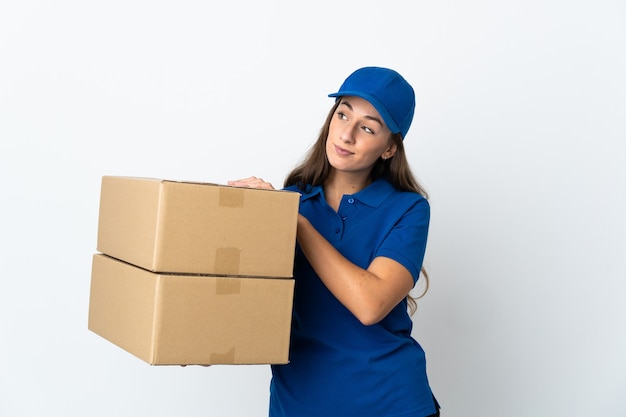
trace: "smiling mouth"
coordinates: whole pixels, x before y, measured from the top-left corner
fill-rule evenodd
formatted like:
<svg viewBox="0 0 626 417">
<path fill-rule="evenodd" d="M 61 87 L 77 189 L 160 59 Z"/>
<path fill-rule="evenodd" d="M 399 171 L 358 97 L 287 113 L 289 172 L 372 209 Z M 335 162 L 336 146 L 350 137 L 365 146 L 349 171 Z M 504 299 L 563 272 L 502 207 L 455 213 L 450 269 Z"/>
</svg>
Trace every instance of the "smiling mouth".
<svg viewBox="0 0 626 417">
<path fill-rule="evenodd" d="M 351 152 L 339 146 L 335 145 L 334 146 L 336 153 L 340 155 L 341 156 L 348 156 L 353 154 L 353 152 Z"/>
</svg>

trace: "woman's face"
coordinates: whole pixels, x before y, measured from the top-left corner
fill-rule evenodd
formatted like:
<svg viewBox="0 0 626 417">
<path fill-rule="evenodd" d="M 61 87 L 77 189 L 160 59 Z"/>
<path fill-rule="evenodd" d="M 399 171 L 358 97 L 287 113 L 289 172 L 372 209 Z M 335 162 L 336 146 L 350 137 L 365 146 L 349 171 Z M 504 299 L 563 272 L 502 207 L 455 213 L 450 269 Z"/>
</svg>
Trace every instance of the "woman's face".
<svg viewBox="0 0 626 417">
<path fill-rule="evenodd" d="M 352 96 L 340 97 L 340 103 L 331 119 L 328 136 L 326 142 L 326 152 L 330 165 L 337 170 L 356 174 L 361 173 L 368 175 L 378 158 L 382 157 L 386 159 L 390 158 L 395 154 L 396 146 L 391 139 L 392 134 L 377 111 L 367 100 Z"/>
</svg>

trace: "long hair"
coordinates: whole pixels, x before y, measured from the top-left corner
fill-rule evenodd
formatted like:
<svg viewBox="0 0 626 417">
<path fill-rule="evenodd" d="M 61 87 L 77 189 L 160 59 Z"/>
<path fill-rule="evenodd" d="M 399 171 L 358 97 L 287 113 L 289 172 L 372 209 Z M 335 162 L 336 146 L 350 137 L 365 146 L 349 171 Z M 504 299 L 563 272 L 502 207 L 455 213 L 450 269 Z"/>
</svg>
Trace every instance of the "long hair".
<svg viewBox="0 0 626 417">
<path fill-rule="evenodd" d="M 309 150 L 303 161 L 288 174 L 284 182 L 285 187 L 296 186 L 305 192 L 308 187 L 322 185 L 330 175 L 331 167 L 326 155 L 326 143 L 329 132 L 331 121 L 340 102 L 338 99 L 327 116 L 316 141 Z M 373 182 L 380 178 L 386 178 L 397 190 L 415 192 L 428 199 L 428 193 L 413 174 L 406 157 L 401 134 L 397 133 L 391 137 L 397 147 L 396 151 L 393 157 L 387 160 L 378 159 L 370 172 L 370 177 Z M 409 294 L 406 299 L 411 316 L 417 310 L 417 300 L 425 295 L 429 287 L 429 277 L 426 269 L 422 266 L 421 273 L 425 281 L 424 289 L 420 295 L 414 298 Z"/>
</svg>

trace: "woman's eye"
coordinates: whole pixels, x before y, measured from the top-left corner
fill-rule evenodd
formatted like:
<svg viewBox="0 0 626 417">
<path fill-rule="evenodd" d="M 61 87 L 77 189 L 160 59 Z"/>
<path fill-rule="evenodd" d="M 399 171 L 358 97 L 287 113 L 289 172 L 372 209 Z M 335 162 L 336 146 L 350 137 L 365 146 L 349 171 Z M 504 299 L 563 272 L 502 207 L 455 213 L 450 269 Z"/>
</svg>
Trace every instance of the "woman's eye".
<svg viewBox="0 0 626 417">
<path fill-rule="evenodd" d="M 374 131 L 369 128 L 370 127 L 364 126 L 361 128 L 366 132 L 372 134 L 374 134 Z"/>
<path fill-rule="evenodd" d="M 344 120 L 348 119 L 347 118 L 346 115 L 342 112 L 338 112 L 337 114 L 339 119 Z"/>
</svg>

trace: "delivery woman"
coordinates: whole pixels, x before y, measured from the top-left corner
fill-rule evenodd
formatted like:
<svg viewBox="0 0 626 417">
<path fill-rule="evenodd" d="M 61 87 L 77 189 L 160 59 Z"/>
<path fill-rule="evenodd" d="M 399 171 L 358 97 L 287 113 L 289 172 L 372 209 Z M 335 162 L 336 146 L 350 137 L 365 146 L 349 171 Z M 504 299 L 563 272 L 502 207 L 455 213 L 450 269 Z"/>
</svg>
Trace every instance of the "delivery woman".
<svg viewBox="0 0 626 417">
<path fill-rule="evenodd" d="M 411 172 L 404 150 L 403 141 L 412 122 L 415 105 L 414 91 L 408 82 L 394 70 L 377 67 L 366 67 L 357 70 L 346 79 L 336 93 L 330 94 L 335 100 L 317 140 L 301 163 L 285 178 L 285 189 L 299 192 L 301 197 L 294 276 L 296 284 L 289 364 L 272 366 L 269 417 L 423 417 L 440 415 L 427 378 L 425 352 L 411 335 L 412 323 L 407 306 L 412 302 L 409 293 L 419 279 L 426 248 L 430 209 L 425 193 Z M 258 177 L 228 182 L 235 186 L 273 188 Z"/>
</svg>

